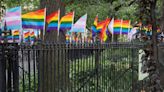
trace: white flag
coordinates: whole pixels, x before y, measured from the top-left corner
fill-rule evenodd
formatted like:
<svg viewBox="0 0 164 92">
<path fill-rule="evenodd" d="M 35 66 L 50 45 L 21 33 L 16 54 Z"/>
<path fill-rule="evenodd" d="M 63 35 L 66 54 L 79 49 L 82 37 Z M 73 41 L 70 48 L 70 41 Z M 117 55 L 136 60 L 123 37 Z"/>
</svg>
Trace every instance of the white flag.
<svg viewBox="0 0 164 92">
<path fill-rule="evenodd" d="M 108 28 L 112 34 L 112 36 L 114 32 L 113 31 L 114 22 L 114 18 L 113 17 L 110 23 L 109 22 Z"/>
<path fill-rule="evenodd" d="M 87 14 L 86 14 L 83 16 L 75 23 L 70 31 L 71 32 L 85 32 L 86 28 L 87 16 Z"/>
<path fill-rule="evenodd" d="M 133 30 L 132 28 L 128 35 L 128 40 L 130 41 L 136 38 L 134 36 L 137 32 L 137 28 L 133 28 Z"/>
</svg>

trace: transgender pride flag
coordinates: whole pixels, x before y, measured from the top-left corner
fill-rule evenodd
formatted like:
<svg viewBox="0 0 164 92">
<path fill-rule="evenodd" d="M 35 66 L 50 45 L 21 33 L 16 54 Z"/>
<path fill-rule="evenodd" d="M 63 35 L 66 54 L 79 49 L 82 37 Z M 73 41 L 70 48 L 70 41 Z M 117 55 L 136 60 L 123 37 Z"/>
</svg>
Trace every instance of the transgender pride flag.
<svg viewBox="0 0 164 92">
<path fill-rule="evenodd" d="M 21 25 L 21 7 L 17 7 L 9 9 L 6 11 L 5 19 L 6 23 L 6 25 L 8 30 L 20 30 L 22 28 Z"/>
<path fill-rule="evenodd" d="M 78 20 L 77 21 L 73 26 L 71 30 L 69 31 L 72 32 L 85 32 L 86 28 L 87 16 L 87 14 L 84 15 Z"/>
</svg>

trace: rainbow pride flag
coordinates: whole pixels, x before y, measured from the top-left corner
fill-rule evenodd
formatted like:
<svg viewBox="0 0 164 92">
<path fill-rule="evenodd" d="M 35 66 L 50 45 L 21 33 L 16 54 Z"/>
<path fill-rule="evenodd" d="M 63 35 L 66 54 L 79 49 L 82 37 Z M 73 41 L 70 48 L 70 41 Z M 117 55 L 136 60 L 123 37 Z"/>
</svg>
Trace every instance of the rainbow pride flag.
<svg viewBox="0 0 164 92">
<path fill-rule="evenodd" d="M 20 31 L 18 30 L 13 30 L 12 33 L 13 31 L 12 36 L 13 34 L 13 39 L 16 41 L 20 40 L 19 39 Z"/>
<path fill-rule="evenodd" d="M 120 34 L 121 32 L 122 24 L 122 20 L 116 19 L 118 20 L 114 20 L 114 26 L 113 33 L 116 34 Z"/>
<path fill-rule="evenodd" d="M 68 34 L 65 35 L 66 39 L 66 43 L 69 43 L 70 41 L 70 35 Z"/>
<path fill-rule="evenodd" d="M 109 31 L 107 30 L 107 28 L 110 22 L 110 19 L 108 18 L 104 21 L 104 26 L 102 28 L 100 32 L 100 39 L 101 39 L 101 41 L 104 41 L 105 42 L 107 40 L 107 34 Z M 107 31 L 108 31 L 108 32 Z"/>
<path fill-rule="evenodd" d="M 21 7 L 14 7 L 16 8 L 7 9 L 6 14 L 4 18 L 6 23 L 7 30 L 20 30 L 22 28 L 21 21 L 22 23 L 21 14 Z"/>
<path fill-rule="evenodd" d="M 97 32 L 100 33 L 102 29 L 103 29 L 106 24 L 108 17 L 107 19 L 102 21 L 97 24 Z"/>
<path fill-rule="evenodd" d="M 13 41 L 12 31 L 10 30 L 8 31 L 12 32 L 5 35 L 7 36 L 5 36 L 8 43 L 12 43 Z M 5 41 L 5 38 L 4 39 Z"/>
<path fill-rule="evenodd" d="M 71 12 L 67 14 L 61 18 L 59 28 L 60 26 L 60 30 L 70 30 L 72 28 L 73 24 L 74 16 L 74 12 Z"/>
<path fill-rule="evenodd" d="M 13 36 L 11 35 L 7 35 L 6 38 L 7 38 L 7 42 L 12 43 L 13 41 Z"/>
<path fill-rule="evenodd" d="M 122 23 L 122 34 L 128 34 L 130 29 L 130 20 L 123 20 Z"/>
<path fill-rule="evenodd" d="M 23 32 L 24 42 L 29 42 L 30 40 L 30 31 L 28 30 L 24 30 Z"/>
<path fill-rule="evenodd" d="M 94 21 L 93 26 L 91 28 L 93 32 L 97 32 L 97 27 L 98 21 L 98 17 L 97 15 Z"/>
<path fill-rule="evenodd" d="M 43 30 L 45 25 L 45 13 L 46 9 L 42 9 L 32 12 L 27 13 L 22 15 L 22 27 L 26 29 L 26 28 L 35 29 L 39 29 Z"/>
<path fill-rule="evenodd" d="M 34 43 L 35 39 L 35 34 L 34 30 L 31 30 L 30 33 L 30 41 L 33 41 Z"/>
<path fill-rule="evenodd" d="M 46 21 L 48 24 L 47 32 L 48 30 L 48 32 L 52 30 L 58 30 L 59 22 L 58 22 L 60 15 L 60 10 L 54 12 L 53 13 L 46 17 Z"/>
<path fill-rule="evenodd" d="M 96 18 L 94 20 L 93 26 L 91 27 L 92 33 L 92 37 L 96 36 L 97 30 L 98 17 L 97 15 Z"/>
</svg>

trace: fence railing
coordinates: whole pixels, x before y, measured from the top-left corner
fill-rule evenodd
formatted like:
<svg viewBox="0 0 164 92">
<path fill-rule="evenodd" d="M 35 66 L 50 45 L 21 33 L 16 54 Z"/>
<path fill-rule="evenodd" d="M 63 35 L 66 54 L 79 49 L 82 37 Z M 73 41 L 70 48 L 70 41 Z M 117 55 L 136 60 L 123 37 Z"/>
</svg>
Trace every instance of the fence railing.
<svg viewBox="0 0 164 92">
<path fill-rule="evenodd" d="M 1 44 L 1 58 L 5 67 L 1 68 L 3 72 L 0 73 L 5 75 L 0 75 L 0 78 L 5 79 L 0 81 L 0 90 L 3 86 L 2 90 L 8 90 L 8 92 L 135 92 L 136 88 L 138 71 L 138 54 L 139 56 L 138 50 L 144 46 L 142 45 L 136 45 L 128 43 L 113 43 L 109 44 L 43 44 L 30 46 L 13 44 Z M 2 86 L 1 83 L 6 83 Z M 1 91 L 4 92 L 6 91 Z"/>
</svg>

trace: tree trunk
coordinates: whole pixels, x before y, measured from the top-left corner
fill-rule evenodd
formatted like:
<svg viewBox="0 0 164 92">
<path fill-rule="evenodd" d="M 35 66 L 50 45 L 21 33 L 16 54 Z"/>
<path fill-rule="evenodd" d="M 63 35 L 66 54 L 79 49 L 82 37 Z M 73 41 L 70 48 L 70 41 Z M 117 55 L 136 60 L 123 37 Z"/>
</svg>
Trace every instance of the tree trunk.
<svg viewBox="0 0 164 92">
<path fill-rule="evenodd" d="M 158 56 L 158 48 L 157 44 L 158 46 L 157 37 L 157 30 L 156 32 L 157 29 L 156 20 L 157 22 L 156 17 L 156 12 L 155 12 L 157 0 L 152 0 L 151 3 L 150 10 L 151 8 L 151 20 L 152 24 L 151 22 L 152 26 L 152 31 L 153 29 L 152 34 L 152 38 L 153 52 L 152 51 L 153 55 L 152 59 L 154 59 L 156 66 L 155 64 L 156 67 L 154 68 L 156 68 L 153 74 L 153 75 L 157 75 L 155 76 L 157 77 L 153 76 L 150 77 L 151 81 L 154 81 L 154 85 L 152 86 L 156 86 L 158 87 L 154 87 L 156 88 L 151 90 L 153 92 L 154 89 L 155 91 L 158 92 L 162 92 L 163 89 L 160 82 L 161 82 L 160 79 L 157 79 L 153 80 L 153 78 L 160 78 L 160 77 L 159 73 L 158 75 L 160 67 Z"/>
<path fill-rule="evenodd" d="M 47 15 L 48 15 L 53 12 L 59 9 L 60 9 L 60 16 L 61 18 L 64 14 L 65 16 L 65 6 L 62 5 L 62 1 L 60 0 L 40 0 L 40 8 L 45 8 L 46 6 L 47 10 Z M 45 39 L 45 41 L 56 42 L 64 42 L 65 41 L 65 37 L 64 33 L 65 35 L 64 31 L 60 31 L 59 36 L 58 38 L 57 35 L 57 31 L 53 31 L 49 33 L 47 32 L 46 32 L 44 37 Z"/>
<path fill-rule="evenodd" d="M 161 84 L 164 89 L 164 71 L 163 73 L 164 69 L 164 60 L 163 55 L 164 57 L 164 52 L 163 48 L 164 46 L 161 47 L 158 48 L 159 53 L 158 51 L 159 55 L 158 53 L 159 57 L 158 55 L 159 59 L 158 57 L 160 64 L 160 69 L 159 67 L 160 76 Z M 162 10 L 161 24 L 160 27 L 161 25 L 161 31 L 164 32 L 164 0 L 162 0 L 163 2 L 162 8 L 163 12 Z"/>
<path fill-rule="evenodd" d="M 152 24 L 151 22 L 152 26 L 152 31 L 153 29 L 152 34 L 152 38 L 153 48 L 153 52 L 155 60 L 156 61 L 158 61 L 158 57 L 157 48 L 157 43 L 158 45 L 157 40 L 157 31 L 154 30 L 157 30 L 156 20 L 157 22 L 156 17 L 156 13 L 155 12 L 156 6 L 156 2 L 158 1 L 154 0 L 153 1 L 151 5 L 151 20 Z"/>
<path fill-rule="evenodd" d="M 68 79 L 69 81 L 68 74 L 69 72 L 67 58 L 66 59 L 67 52 L 65 48 L 62 47 L 64 46 L 60 44 L 56 44 L 56 42 L 60 43 L 64 43 L 65 41 L 65 32 L 60 30 L 59 32 L 59 36 L 57 35 L 57 31 L 53 30 L 55 31 L 47 32 L 45 32 L 44 39 L 45 42 L 55 42 L 55 44 L 49 46 L 45 45 L 42 47 L 43 49 L 43 51 L 40 52 L 40 58 L 41 60 L 39 62 L 39 74 L 40 78 L 39 81 L 40 83 L 39 92 L 66 92 L 66 91 L 68 87 Z M 61 18 L 64 14 L 65 16 L 65 6 L 62 5 L 62 1 L 60 0 L 40 0 L 40 8 L 47 8 L 47 15 L 48 15 L 53 12 L 59 9 L 60 9 L 60 16 Z M 48 46 L 48 50 L 45 50 L 44 49 L 47 49 Z"/>
<path fill-rule="evenodd" d="M 163 10 L 162 13 L 161 22 L 161 26 L 160 24 L 162 32 L 164 32 L 164 0 L 161 1 L 163 1 L 162 10 Z"/>
</svg>

